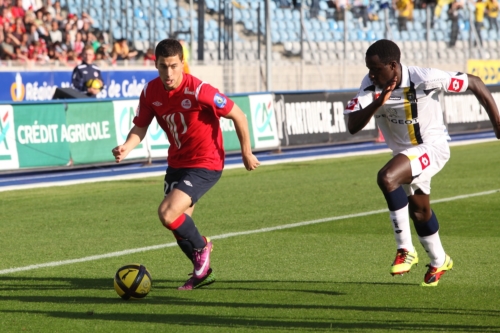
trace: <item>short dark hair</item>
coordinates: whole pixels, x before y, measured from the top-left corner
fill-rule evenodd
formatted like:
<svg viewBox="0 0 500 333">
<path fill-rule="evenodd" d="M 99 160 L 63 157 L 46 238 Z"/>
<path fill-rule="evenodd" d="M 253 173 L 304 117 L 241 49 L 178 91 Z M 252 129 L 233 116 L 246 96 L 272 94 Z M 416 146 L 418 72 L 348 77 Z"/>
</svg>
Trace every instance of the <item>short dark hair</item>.
<svg viewBox="0 0 500 333">
<path fill-rule="evenodd" d="M 180 60 L 182 61 L 183 59 L 183 50 L 182 46 L 178 40 L 172 39 L 165 39 L 158 43 L 155 50 L 155 56 L 157 60 L 160 56 L 165 58 L 172 57 L 178 55 Z"/>
<path fill-rule="evenodd" d="M 401 52 L 397 44 L 389 40 L 385 39 L 382 39 L 375 42 L 367 49 L 366 53 L 366 57 L 371 57 L 377 55 L 382 63 L 387 64 L 393 61 L 400 62 Z"/>
</svg>

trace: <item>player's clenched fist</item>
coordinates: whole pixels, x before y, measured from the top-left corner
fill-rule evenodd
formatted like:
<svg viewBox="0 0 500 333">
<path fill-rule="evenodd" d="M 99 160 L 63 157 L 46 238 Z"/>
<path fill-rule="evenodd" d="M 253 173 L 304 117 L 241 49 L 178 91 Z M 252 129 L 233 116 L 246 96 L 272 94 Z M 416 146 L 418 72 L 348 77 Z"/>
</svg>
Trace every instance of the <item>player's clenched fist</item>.
<svg viewBox="0 0 500 333">
<path fill-rule="evenodd" d="M 118 163 L 120 162 L 127 156 L 128 152 L 126 148 L 122 145 L 118 146 L 111 150 L 115 158 L 116 163 Z"/>
</svg>

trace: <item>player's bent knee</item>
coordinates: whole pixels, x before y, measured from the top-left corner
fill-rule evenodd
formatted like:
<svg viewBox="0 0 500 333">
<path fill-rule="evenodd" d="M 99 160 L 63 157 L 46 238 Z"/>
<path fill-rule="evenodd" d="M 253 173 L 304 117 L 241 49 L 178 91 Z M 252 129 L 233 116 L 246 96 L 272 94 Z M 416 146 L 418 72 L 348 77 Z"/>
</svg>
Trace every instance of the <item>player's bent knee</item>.
<svg viewBox="0 0 500 333">
<path fill-rule="evenodd" d="M 390 178 L 388 173 L 387 170 L 383 169 L 378 172 L 377 177 L 377 183 L 379 187 L 387 192 L 391 192 L 392 191 L 394 186 L 393 185 Z"/>
<path fill-rule="evenodd" d="M 421 210 L 423 211 L 410 211 L 410 216 L 414 223 L 425 223 L 429 221 L 432 215 L 430 211 L 426 210 Z"/>
<path fill-rule="evenodd" d="M 163 209 L 161 205 L 158 210 L 158 216 L 162 224 L 166 227 L 174 222 L 174 221 L 176 217 L 172 217 L 168 209 Z"/>
</svg>

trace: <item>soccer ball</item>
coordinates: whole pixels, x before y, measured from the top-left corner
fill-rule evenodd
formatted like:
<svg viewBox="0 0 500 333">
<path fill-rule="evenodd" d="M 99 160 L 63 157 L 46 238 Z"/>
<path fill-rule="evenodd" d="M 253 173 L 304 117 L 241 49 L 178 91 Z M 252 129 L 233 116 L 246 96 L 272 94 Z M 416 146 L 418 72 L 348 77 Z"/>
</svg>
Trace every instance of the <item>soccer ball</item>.
<svg viewBox="0 0 500 333">
<path fill-rule="evenodd" d="M 150 274 L 146 267 L 140 264 L 128 264 L 118 269 L 114 278 L 114 288 L 118 295 L 125 300 L 132 299 L 140 299 L 145 297 L 150 291 L 152 283 L 152 279 Z"/>
<path fill-rule="evenodd" d="M 90 79 L 86 82 L 86 86 L 87 88 L 102 89 L 103 85 L 102 81 L 100 79 L 96 78 L 94 79 Z"/>
</svg>

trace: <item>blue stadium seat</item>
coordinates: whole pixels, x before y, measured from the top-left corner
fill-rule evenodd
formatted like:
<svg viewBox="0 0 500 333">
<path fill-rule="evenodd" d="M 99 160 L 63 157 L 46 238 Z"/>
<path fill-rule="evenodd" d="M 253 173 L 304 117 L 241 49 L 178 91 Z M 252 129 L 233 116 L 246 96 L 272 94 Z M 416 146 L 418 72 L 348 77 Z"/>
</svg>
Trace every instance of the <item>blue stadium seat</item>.
<svg viewBox="0 0 500 333">
<path fill-rule="evenodd" d="M 328 19 L 327 22 L 329 26 L 329 29 L 333 31 L 338 30 L 338 25 L 336 21 L 332 19 Z"/>
<path fill-rule="evenodd" d="M 167 8 L 163 8 L 161 11 L 162 17 L 166 19 L 169 19 L 173 17 L 169 9 Z"/>
</svg>

